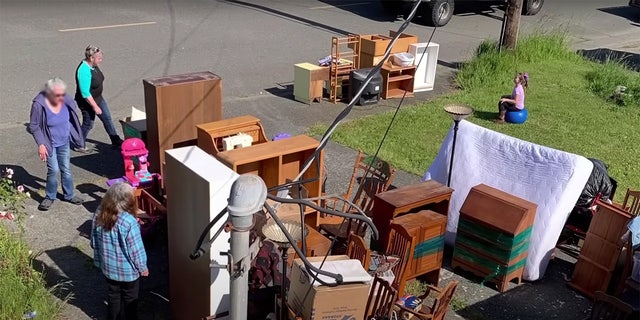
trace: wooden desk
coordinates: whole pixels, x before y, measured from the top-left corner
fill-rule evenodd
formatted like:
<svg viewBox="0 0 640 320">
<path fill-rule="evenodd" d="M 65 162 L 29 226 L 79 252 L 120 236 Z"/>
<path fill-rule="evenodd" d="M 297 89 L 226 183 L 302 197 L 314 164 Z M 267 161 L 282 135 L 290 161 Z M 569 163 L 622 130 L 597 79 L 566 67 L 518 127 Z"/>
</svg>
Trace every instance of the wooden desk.
<svg viewBox="0 0 640 320">
<path fill-rule="evenodd" d="M 243 116 L 206 123 L 197 125 L 197 145 L 206 152 L 214 156 L 223 151 L 223 144 L 222 140 L 227 137 L 243 133 L 250 135 L 253 140 L 252 145 L 268 142 L 264 129 L 259 119 L 250 115 Z"/>
<path fill-rule="evenodd" d="M 403 187 L 377 194 L 374 199 L 374 205 L 372 211 L 372 215 L 373 221 L 379 231 L 380 237 L 377 244 L 383 244 L 377 248 L 383 248 L 388 241 L 389 227 L 393 219 L 400 215 L 408 213 L 414 213 L 423 210 L 430 210 L 448 216 L 449 203 L 453 189 L 445 186 L 433 180 L 423 182 Z"/>
<path fill-rule="evenodd" d="M 295 100 L 309 104 L 312 102 L 320 102 L 323 94 L 323 82 L 329 79 L 329 67 L 323 67 L 309 63 L 300 63 L 295 65 L 294 66 L 294 96 Z"/>
</svg>

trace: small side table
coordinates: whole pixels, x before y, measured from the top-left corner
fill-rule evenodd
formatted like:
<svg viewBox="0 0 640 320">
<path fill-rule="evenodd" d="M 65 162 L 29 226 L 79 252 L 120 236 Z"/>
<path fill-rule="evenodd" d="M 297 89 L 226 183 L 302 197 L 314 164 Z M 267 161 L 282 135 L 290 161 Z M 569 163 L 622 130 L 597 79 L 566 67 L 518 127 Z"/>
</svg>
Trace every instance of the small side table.
<svg viewBox="0 0 640 320">
<path fill-rule="evenodd" d="M 406 97 L 412 97 L 414 89 L 414 78 L 416 70 L 416 66 L 409 66 L 405 67 L 395 66 L 387 62 L 381 69 L 381 74 L 383 78 L 383 89 L 381 95 L 383 99 L 396 98 L 400 98 L 406 93 Z"/>
<path fill-rule="evenodd" d="M 329 68 L 319 66 L 309 63 L 300 63 L 295 65 L 294 66 L 294 86 L 293 91 L 295 100 L 309 104 L 313 102 L 320 102 L 323 94 L 323 85 L 324 81 L 329 79 Z"/>
</svg>

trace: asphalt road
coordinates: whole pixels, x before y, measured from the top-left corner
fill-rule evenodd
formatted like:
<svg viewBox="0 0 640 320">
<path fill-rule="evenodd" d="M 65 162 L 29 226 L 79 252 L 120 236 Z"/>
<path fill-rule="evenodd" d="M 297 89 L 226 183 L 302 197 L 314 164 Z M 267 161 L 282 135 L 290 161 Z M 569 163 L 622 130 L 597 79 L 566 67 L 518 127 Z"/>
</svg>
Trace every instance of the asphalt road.
<svg viewBox="0 0 640 320">
<path fill-rule="evenodd" d="M 252 113 L 262 119 L 269 135 L 279 132 L 301 133 L 316 122 L 329 122 L 344 107 L 326 102 L 310 106 L 292 101 L 293 63 L 317 60 L 329 54 L 331 36 L 349 33 L 385 33 L 400 26 L 401 21 L 392 21 L 374 1 L 259 0 L 109 1 L 16 1 L 0 1 L 0 166 L 11 165 L 16 171 L 20 181 L 36 191 L 42 188 L 45 170 L 38 158 L 32 138 L 25 132 L 24 123 L 28 121 L 30 101 L 47 79 L 57 75 L 68 81 L 73 92 L 73 73 L 88 43 L 97 45 L 104 50 L 105 96 L 116 119 L 128 115 L 131 106 L 144 108 L 142 78 L 205 70 L 210 70 L 223 77 L 224 111 L 226 117 Z M 38 261 L 47 267 L 50 281 L 70 280 L 69 290 L 76 295 L 64 312 L 69 319 L 101 318 L 104 292 L 100 276 L 90 266 L 90 251 L 85 235 L 90 212 L 95 209 L 102 193 L 105 177 L 120 176 L 119 154 L 100 142 L 108 142 L 107 137 L 98 122 L 91 136 L 99 151 L 91 155 L 74 155 L 72 162 L 77 187 L 88 202 L 80 208 L 57 202 L 51 213 L 43 214 L 34 210 L 39 196 L 28 203 L 27 238 L 34 249 L 45 251 Z M 632 20 L 636 11 L 626 6 L 627 0 L 548 0 L 540 15 L 523 18 L 523 34 L 538 29 L 561 28 L 568 31 L 576 49 L 607 48 L 640 53 L 640 26 Z M 537 319 L 541 317 L 564 319 L 581 318 L 587 303 L 569 291 L 557 288 L 568 267 L 559 264 L 549 277 L 539 284 L 520 286 L 511 296 L 497 295 L 492 290 L 471 285 L 463 287 L 468 304 L 477 306 L 463 315 L 478 318 L 476 313 L 503 314 L 504 318 Z M 448 26 L 436 30 L 433 40 L 441 45 L 436 89 L 432 92 L 421 94 L 408 102 L 426 99 L 449 90 L 453 65 L 469 57 L 481 39 L 498 37 L 502 13 L 498 8 L 476 7 L 459 10 Z M 327 151 L 330 191 L 342 191 L 354 158 L 354 151 L 331 144 Z M 166 267 L 158 267 L 152 274 L 145 291 L 166 295 Z M 167 303 L 150 293 L 145 301 L 150 318 L 161 318 Z M 398 101 L 392 100 L 373 107 L 357 108 L 351 118 L 391 109 Z M 520 300 L 530 300 L 546 307 L 544 312 L 528 310 L 529 317 L 520 315 L 532 305 L 517 305 L 522 311 L 506 309 Z M 433 28 L 414 23 L 407 32 L 418 35 L 421 41 L 427 40 Z M 418 177 L 403 173 L 395 181 L 400 185 L 416 181 Z M 152 254 L 151 261 L 162 261 L 163 257 Z"/>
</svg>

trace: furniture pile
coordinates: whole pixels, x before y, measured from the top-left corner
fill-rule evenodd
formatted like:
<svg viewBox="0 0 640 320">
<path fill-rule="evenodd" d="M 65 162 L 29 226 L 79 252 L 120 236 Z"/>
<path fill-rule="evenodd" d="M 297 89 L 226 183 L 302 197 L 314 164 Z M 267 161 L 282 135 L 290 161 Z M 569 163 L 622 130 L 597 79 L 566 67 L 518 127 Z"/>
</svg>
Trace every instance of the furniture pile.
<svg viewBox="0 0 640 320">
<path fill-rule="evenodd" d="M 378 98 L 371 97 L 358 103 L 363 104 L 375 103 L 380 99 L 399 98 L 405 96 L 413 96 L 414 92 L 433 90 L 435 78 L 439 47 L 437 43 L 418 43 L 418 37 L 410 34 L 401 34 L 391 49 L 391 57 L 383 60 L 385 52 L 396 32 L 391 30 L 388 35 L 373 34 L 363 35 L 350 34 L 344 37 L 332 37 L 330 55 L 316 63 L 299 63 L 294 65 L 294 99 L 308 104 L 319 102 L 326 96 L 328 100 L 334 103 L 345 100 L 350 100 L 356 91 L 354 87 L 359 83 L 352 78 L 368 74 L 369 70 L 380 62 L 384 63 L 380 72 L 380 84 L 367 89 L 368 93 Z"/>
</svg>

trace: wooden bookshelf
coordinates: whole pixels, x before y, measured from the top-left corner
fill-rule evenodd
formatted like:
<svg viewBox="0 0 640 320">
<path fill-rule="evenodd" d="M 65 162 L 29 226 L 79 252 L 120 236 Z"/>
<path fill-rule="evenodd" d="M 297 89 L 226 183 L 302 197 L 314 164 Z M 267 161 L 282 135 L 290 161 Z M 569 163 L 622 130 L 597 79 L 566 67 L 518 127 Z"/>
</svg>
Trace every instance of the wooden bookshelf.
<svg viewBox="0 0 640 320">
<path fill-rule="evenodd" d="M 314 152 L 319 143 L 316 139 L 304 135 L 300 135 L 289 138 L 262 143 L 243 148 L 219 152 L 215 157 L 238 174 L 256 174 L 262 178 L 268 188 L 283 184 L 297 176 L 301 170 L 304 163 Z M 308 197 L 317 197 L 321 195 L 322 187 L 323 151 L 302 177 L 305 179 L 318 178 L 302 185 L 308 190 Z M 317 221 L 308 221 L 312 223 L 316 225 Z"/>
<path fill-rule="evenodd" d="M 406 92 L 406 96 L 413 97 L 413 83 L 416 70 L 416 66 L 412 66 L 402 67 L 393 65 L 388 62 L 382 67 L 381 72 L 383 79 L 383 83 L 382 98 L 385 99 L 402 97 Z"/>
</svg>

